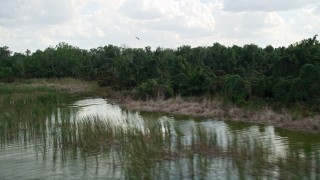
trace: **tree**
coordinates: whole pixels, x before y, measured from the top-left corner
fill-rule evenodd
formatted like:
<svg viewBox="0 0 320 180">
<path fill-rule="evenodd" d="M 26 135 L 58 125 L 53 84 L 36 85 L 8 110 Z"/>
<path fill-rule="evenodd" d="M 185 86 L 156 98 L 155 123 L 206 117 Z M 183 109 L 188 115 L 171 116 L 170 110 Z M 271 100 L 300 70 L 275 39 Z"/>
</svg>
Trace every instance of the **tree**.
<svg viewBox="0 0 320 180">
<path fill-rule="evenodd" d="M 26 53 L 27 56 L 30 56 L 31 52 L 28 48 L 25 53 Z"/>
<path fill-rule="evenodd" d="M 6 46 L 2 47 L 0 47 L 0 62 L 9 58 L 12 52 L 8 49 L 10 48 Z"/>
<path fill-rule="evenodd" d="M 288 97 L 288 100 L 291 102 L 304 102 L 308 100 L 309 100 L 309 96 L 304 82 L 299 78 L 297 78 L 293 80 L 291 85 Z"/>
<path fill-rule="evenodd" d="M 272 92 L 274 97 L 274 100 L 277 101 L 281 102 L 286 103 L 290 102 L 290 99 L 293 99 L 289 96 L 291 95 L 287 92 L 290 92 L 290 89 L 292 85 L 293 79 L 292 77 L 289 77 L 285 78 L 281 78 L 278 80 L 276 82 L 272 88 Z"/>
<path fill-rule="evenodd" d="M 0 78 L 8 78 L 13 76 L 13 72 L 11 68 L 9 67 L 4 67 L 6 68 L 1 68 L 0 71 Z"/>
<path fill-rule="evenodd" d="M 260 73 L 255 73 L 255 74 L 250 76 L 249 83 L 250 81 L 252 91 L 252 95 L 255 96 L 263 98 L 265 95 L 267 88 L 267 81 L 266 76 Z"/>
<path fill-rule="evenodd" d="M 169 82 L 162 82 L 161 84 L 161 80 L 157 79 L 149 79 L 144 83 L 134 88 L 132 92 L 136 98 L 145 100 L 150 98 L 155 99 L 153 98 L 162 99 L 167 98 L 173 96 L 173 92 L 171 83 Z"/>
<path fill-rule="evenodd" d="M 0 78 L 11 77 L 34 78 L 69 77 L 82 78 L 90 80 L 98 80 L 100 85 L 129 90 L 133 90 L 142 97 L 154 97 L 161 93 L 171 89 L 174 95 L 193 96 L 202 96 L 206 94 L 215 95 L 219 94 L 236 104 L 243 104 L 253 96 L 263 100 L 276 101 L 289 104 L 298 102 L 308 105 L 315 105 L 320 102 L 320 46 L 317 36 L 312 37 L 288 46 L 275 48 L 269 45 L 262 49 L 254 44 L 228 47 L 215 42 L 212 46 L 202 47 L 181 46 L 177 50 L 160 48 L 152 50 L 150 46 L 143 48 L 131 48 L 108 45 L 86 50 L 81 49 L 62 42 L 53 47 L 49 47 L 43 51 L 39 50 L 32 53 L 27 49 L 25 53 L 14 53 L 12 57 L 8 46 L 0 47 Z"/>
<path fill-rule="evenodd" d="M 251 95 L 251 87 L 249 83 L 241 78 L 239 75 L 231 75 L 226 78 L 226 81 L 224 85 L 224 91 L 226 98 L 236 104 L 241 104 L 245 103 L 245 101 L 249 99 Z"/>
<path fill-rule="evenodd" d="M 302 82 L 301 83 L 304 88 L 305 86 L 307 93 L 308 91 L 308 95 L 311 99 L 315 99 L 320 97 L 320 67 L 312 65 L 313 64 L 307 64 L 303 66 L 302 66 L 300 70 L 299 76 L 299 80 L 300 78 Z"/>
</svg>

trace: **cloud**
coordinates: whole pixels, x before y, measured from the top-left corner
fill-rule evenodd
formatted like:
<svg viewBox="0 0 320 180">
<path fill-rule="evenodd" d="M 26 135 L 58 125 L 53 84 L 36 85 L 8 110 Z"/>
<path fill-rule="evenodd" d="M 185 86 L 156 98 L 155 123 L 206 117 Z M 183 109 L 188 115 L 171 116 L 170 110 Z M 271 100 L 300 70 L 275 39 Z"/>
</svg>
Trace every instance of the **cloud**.
<svg viewBox="0 0 320 180">
<path fill-rule="evenodd" d="M 123 14 L 124 16 L 132 19 L 141 20 L 149 20 L 156 19 L 160 18 L 164 16 L 160 10 L 159 8 L 153 6 L 147 5 L 149 4 L 145 2 L 140 0 L 128 0 L 130 1 L 126 1 L 119 9 L 119 12 Z"/>
<path fill-rule="evenodd" d="M 223 13 L 217 12 L 215 16 L 217 20 L 217 27 L 216 32 L 220 34 L 225 37 L 234 38 L 247 38 L 252 37 L 257 35 L 256 32 L 270 25 L 265 23 L 264 20 L 267 16 L 265 13 L 258 12 L 254 12 L 236 13 L 238 14 L 230 13 Z"/>
<path fill-rule="evenodd" d="M 39 26 L 56 24 L 70 20 L 74 14 L 73 8 L 72 1 L 56 0 L 48 0 L 44 1 L 34 0 L 2 0 L 1 5 L 0 12 L 0 24 L 3 24 L 11 26 L 20 26 L 24 25 Z"/>
<path fill-rule="evenodd" d="M 0 12 L 0 20 L 3 19 L 10 19 L 14 18 L 17 12 L 17 8 L 16 8 L 17 6 L 15 5 L 17 5 L 15 1 L 11 0 L 3 0 L 1 1 Z"/>
<path fill-rule="evenodd" d="M 314 15 L 320 15 L 320 3 L 318 3 L 316 7 L 313 11 Z"/>
<path fill-rule="evenodd" d="M 134 22 L 141 27 L 155 31 L 164 31 L 169 32 L 176 33 L 181 36 L 189 37 L 193 34 L 202 34 L 205 32 L 212 31 L 214 28 L 215 21 L 212 15 L 210 6 L 205 5 L 199 1 L 192 0 L 178 1 L 169 0 L 159 1 L 152 2 L 144 0 L 137 0 L 133 1 L 131 0 L 124 3 L 120 10 L 123 16 Z"/>
<path fill-rule="evenodd" d="M 0 26 L 0 40 L 4 42 L 8 41 L 10 39 L 10 35 L 11 33 L 6 29 Z M 0 45 L 1 47 L 1 43 Z M 4 44 L 3 46 L 5 46 Z"/>
<path fill-rule="evenodd" d="M 227 0 L 164 0 L 158 1 L 140 0 L 47 0 L 1 0 L 0 13 L 0 46 L 6 45 L 13 51 L 23 52 L 27 49 L 34 51 L 38 49 L 44 49 L 51 45 L 55 45 L 62 41 L 78 47 L 87 49 L 110 44 L 118 46 L 141 47 L 150 46 L 154 48 L 159 46 L 173 48 L 183 45 L 200 46 L 207 46 L 217 42 L 227 45 L 255 43 L 261 46 L 271 44 L 277 46 L 288 45 L 304 38 L 312 37 L 320 27 L 320 5 L 318 0 L 294 0 L 290 1 L 262 0 L 239 0 L 235 1 Z M 140 41 L 134 38 L 140 36 Z"/>
<path fill-rule="evenodd" d="M 268 12 L 273 11 L 281 11 L 297 9 L 305 6 L 309 4 L 317 3 L 319 1 L 317 0 L 235 0 L 224 0 L 223 2 L 224 10 L 227 11 L 237 12 L 250 11 L 264 11 Z"/>
</svg>

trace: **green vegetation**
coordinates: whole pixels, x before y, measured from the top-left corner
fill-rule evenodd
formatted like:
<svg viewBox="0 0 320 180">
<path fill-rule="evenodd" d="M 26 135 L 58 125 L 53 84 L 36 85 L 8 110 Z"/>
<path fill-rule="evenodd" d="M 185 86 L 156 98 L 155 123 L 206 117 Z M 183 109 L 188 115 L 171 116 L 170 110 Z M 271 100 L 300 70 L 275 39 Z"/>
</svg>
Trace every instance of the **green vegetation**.
<svg viewBox="0 0 320 180">
<path fill-rule="evenodd" d="M 245 178 L 298 179 L 319 179 L 319 165 L 320 155 L 316 147 L 306 147 L 310 151 L 315 148 L 314 153 L 302 153 L 300 145 L 297 149 L 284 149 L 281 156 L 275 156 L 276 149 L 272 149 L 268 145 L 270 140 L 251 134 L 239 133 L 237 128 L 225 137 L 225 145 L 218 136 L 218 132 L 205 125 L 196 124 L 187 130 L 169 122 L 154 121 L 154 119 L 144 120 L 142 128 L 131 128 L 129 119 L 122 125 L 115 125 L 110 121 L 96 117 L 88 117 L 81 119 L 77 119 L 71 109 L 65 106 L 71 103 L 78 97 L 44 86 L 34 86 L 36 82 L 28 83 L 1 84 L 0 89 L 0 109 L 4 111 L 0 115 L 0 147 L 17 144 L 25 148 L 34 148 L 40 159 L 45 161 L 49 160 L 57 164 L 80 159 L 84 164 L 84 169 L 88 166 L 94 166 L 110 173 L 120 172 L 113 178 L 128 179 L 156 179 L 198 178 L 209 178 L 214 176 L 210 173 L 216 172 L 216 167 L 232 173 L 236 177 Z M 87 159 L 95 158 L 96 164 L 87 164 Z M 243 81 L 238 77 L 234 77 L 235 81 L 240 81 L 239 86 L 242 87 Z M 42 80 L 37 80 L 40 85 Z"/>
<path fill-rule="evenodd" d="M 25 137 L 23 140 L 26 144 L 30 137 L 32 139 L 37 139 L 44 132 L 46 127 L 44 125 L 48 114 L 50 114 L 59 106 L 64 106 L 75 100 L 76 96 L 64 93 L 45 86 L 36 86 L 29 84 L 22 83 L 20 84 L 0 84 L 0 107 L 1 111 L 0 116 L 0 137 L 1 143 L 5 144 L 8 142 L 19 139 L 21 132 Z M 24 130 L 28 129 L 28 131 Z"/>
<path fill-rule="evenodd" d="M 39 50 L 32 53 L 11 53 L 8 47 L 0 47 L 0 79 L 4 82 L 12 82 L 17 78 L 60 78 L 65 77 L 80 78 L 88 80 L 97 80 L 101 86 L 107 86 L 117 90 L 124 90 L 131 92 L 133 96 L 139 99 L 158 98 L 167 98 L 173 96 L 223 96 L 225 100 L 237 105 L 244 106 L 257 102 L 261 103 L 278 104 L 289 107 L 301 105 L 319 113 L 320 93 L 320 45 L 315 35 L 313 38 L 305 39 L 300 42 L 284 47 L 275 48 L 270 45 L 264 48 L 259 47 L 253 44 L 249 44 L 242 47 L 238 46 L 227 47 L 217 43 L 207 47 L 199 47 L 181 46 L 175 50 L 159 48 L 152 50 L 149 46 L 144 49 L 138 48 L 119 47 L 110 45 L 87 50 L 77 48 L 65 43 L 60 43 L 55 47 L 49 47 L 43 51 Z"/>
</svg>

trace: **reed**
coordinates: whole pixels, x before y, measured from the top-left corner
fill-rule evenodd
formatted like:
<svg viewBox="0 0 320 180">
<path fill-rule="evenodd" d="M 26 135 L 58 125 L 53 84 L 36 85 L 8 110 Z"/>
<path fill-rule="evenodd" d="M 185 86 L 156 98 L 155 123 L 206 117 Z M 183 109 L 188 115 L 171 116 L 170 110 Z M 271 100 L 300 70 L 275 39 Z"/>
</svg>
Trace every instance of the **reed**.
<svg viewBox="0 0 320 180">
<path fill-rule="evenodd" d="M 109 121 L 98 117 L 88 117 L 81 119 L 72 118 L 70 110 L 62 108 L 77 98 L 65 93 L 46 87 L 33 87 L 21 85 L 9 84 L 0 87 L 0 106 L 3 111 L 0 115 L 0 142 L 1 146 L 14 142 L 20 142 L 26 144 L 34 143 L 36 151 L 44 161 L 51 159 L 55 162 L 66 162 L 70 159 L 84 159 L 85 167 L 88 168 L 87 159 L 94 159 L 97 169 L 107 162 L 110 172 L 121 171 L 121 178 L 132 179 L 150 179 L 205 178 L 209 178 L 214 170 L 213 165 L 218 162 L 231 172 L 236 172 L 236 177 L 243 177 L 281 179 L 319 179 L 320 153 L 307 156 L 301 156 L 298 151 L 292 151 L 286 150 L 284 156 L 278 157 L 274 155 L 274 150 L 265 145 L 266 142 L 253 135 L 249 135 L 236 133 L 228 135 L 227 144 L 221 144 L 218 138 L 217 132 L 200 124 L 195 125 L 186 132 L 173 124 L 149 120 L 144 122 L 144 128 L 129 128 L 131 125 L 116 126 Z M 123 121 L 129 123 L 132 121 Z"/>
<path fill-rule="evenodd" d="M 179 175 L 181 177 L 205 177 L 210 173 L 210 169 L 212 165 L 217 158 L 221 158 L 233 163 L 228 168 L 236 169 L 239 177 L 244 176 L 278 178 L 291 178 L 313 176 L 319 172 L 315 166 L 315 162 L 311 162 L 307 159 L 299 158 L 295 155 L 289 153 L 286 157 L 280 158 L 271 157 L 273 153 L 271 149 L 264 146 L 258 138 L 246 137 L 234 137 L 230 139 L 227 147 L 220 146 L 217 142 L 217 136 L 214 131 L 210 131 L 202 126 L 196 126 L 191 131 L 191 141 L 186 143 L 184 134 L 180 132 L 175 133 L 178 127 L 172 127 L 168 125 L 162 125 L 158 123 L 148 123 L 144 130 L 128 128 L 116 127 L 107 121 L 100 120 L 96 117 L 90 117 L 76 123 L 70 123 L 60 127 L 66 129 L 61 131 L 61 149 L 77 149 L 87 156 L 95 156 L 104 154 L 114 169 L 119 168 L 123 169 L 126 178 L 131 179 L 152 179 L 162 175 L 165 178 Z M 175 169 L 173 173 L 167 166 L 169 162 L 174 163 Z M 270 174 L 270 172 L 280 172 L 277 174 Z M 244 141 L 239 141 L 239 139 L 248 139 Z M 296 158 L 296 162 L 291 160 Z M 294 171 L 296 174 L 289 173 Z"/>
</svg>

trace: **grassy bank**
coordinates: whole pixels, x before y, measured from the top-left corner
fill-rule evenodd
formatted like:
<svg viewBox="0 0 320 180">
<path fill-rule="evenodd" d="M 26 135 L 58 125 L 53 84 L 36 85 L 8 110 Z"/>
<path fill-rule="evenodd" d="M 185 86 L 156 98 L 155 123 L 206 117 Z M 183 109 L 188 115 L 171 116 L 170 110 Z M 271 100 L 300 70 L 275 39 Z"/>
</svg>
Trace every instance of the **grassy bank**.
<svg viewBox="0 0 320 180">
<path fill-rule="evenodd" d="M 320 113 L 308 113 L 304 114 L 301 110 L 296 111 L 283 108 L 275 110 L 267 105 L 256 109 L 242 108 L 225 103 L 220 98 L 184 98 L 179 96 L 165 100 L 161 99 L 154 100 L 154 99 L 142 101 L 131 98 L 129 93 L 116 91 L 109 88 L 99 87 L 97 83 L 93 81 L 87 81 L 69 78 L 64 78 L 62 79 L 41 79 L 21 80 L 13 84 L 2 84 L 0 91 L 9 91 L 13 89 L 19 90 L 19 92 L 31 90 L 35 93 L 34 89 L 41 91 L 55 90 L 67 92 L 77 96 L 104 97 L 114 101 L 123 107 L 130 109 L 141 111 L 162 112 L 178 115 L 185 115 L 195 117 L 200 117 L 215 118 L 224 120 L 248 122 L 257 124 L 272 125 L 276 127 L 307 132 L 320 133 Z"/>
<path fill-rule="evenodd" d="M 121 99 L 120 103 L 123 107 L 136 110 L 142 111 L 163 112 L 172 114 L 177 115 L 185 115 L 195 117 L 200 117 L 213 118 L 231 121 L 235 121 L 248 122 L 256 124 L 272 125 L 276 127 L 280 128 L 316 133 L 320 133 L 320 115 L 304 116 L 299 113 L 295 113 L 286 109 L 282 109 L 277 112 L 271 108 L 267 106 L 254 110 L 246 108 L 241 108 L 231 105 L 225 105 L 221 100 L 217 99 L 211 99 L 213 100 L 205 99 L 192 99 L 190 100 L 179 97 L 175 97 L 167 100 L 158 100 L 138 101 L 128 98 Z"/>
<path fill-rule="evenodd" d="M 93 82 L 71 79 L 36 79 L 34 80 L 23 80 L 17 83 L 9 84 L 0 84 L 0 105 L 1 109 L 0 118 L 0 145 L 9 145 L 16 141 L 25 146 L 33 144 L 38 157 L 46 162 L 63 163 L 80 159 L 84 159 L 84 171 L 87 167 L 94 166 L 108 172 L 120 172 L 120 179 L 187 179 L 216 177 L 209 173 L 221 170 L 213 167 L 220 167 L 227 170 L 224 174 L 237 173 L 233 175 L 241 179 L 250 178 L 298 179 L 319 177 L 319 153 L 302 156 L 300 150 L 292 151 L 287 149 L 282 152 L 284 156 L 275 157 L 275 149 L 265 145 L 259 136 L 235 133 L 230 136 L 226 136 L 226 145 L 221 144 L 221 138 L 216 131 L 203 125 L 192 125 L 185 131 L 177 126 L 168 122 L 145 121 L 143 128 L 128 128 L 131 122 L 123 121 L 128 125 L 118 126 L 97 117 L 88 117 L 80 120 L 72 116 L 69 108 L 57 108 L 73 102 L 78 98 L 89 96 L 101 96 L 111 98 L 127 108 L 148 111 L 158 111 L 191 116 L 200 116 L 239 121 L 241 118 L 254 121 L 253 117 L 262 119 L 267 117 L 272 120 L 269 124 L 285 121 L 285 115 L 272 112 L 268 116 L 261 113 L 269 109 L 254 112 L 226 105 L 218 99 L 184 99 L 180 97 L 164 100 L 135 101 L 121 93 L 112 91 L 106 88 L 100 88 Z M 91 164 L 87 159 L 95 158 L 95 164 Z M 271 142 L 271 138 L 265 142 Z"/>
</svg>

